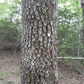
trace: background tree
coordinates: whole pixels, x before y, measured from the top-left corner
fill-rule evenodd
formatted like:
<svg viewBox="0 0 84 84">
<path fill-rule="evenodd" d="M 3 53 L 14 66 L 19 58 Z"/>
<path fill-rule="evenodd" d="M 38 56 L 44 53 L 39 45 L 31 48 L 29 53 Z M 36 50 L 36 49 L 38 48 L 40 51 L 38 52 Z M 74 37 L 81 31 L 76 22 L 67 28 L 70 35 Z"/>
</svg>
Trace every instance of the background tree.
<svg viewBox="0 0 84 84">
<path fill-rule="evenodd" d="M 66 1 L 66 0 L 65 1 L 61 0 L 60 2 L 59 0 L 58 7 L 59 11 L 58 22 L 58 35 L 59 39 L 58 37 L 59 43 L 59 56 L 69 56 L 73 57 L 77 56 L 75 57 L 79 56 L 79 57 L 83 56 L 83 51 L 82 36 L 82 31 L 81 33 L 82 29 L 82 12 L 80 2 L 79 0 L 73 1 L 75 0 L 70 0 Z M 80 52 L 78 55 L 78 49 L 80 46 Z"/>
<path fill-rule="evenodd" d="M 2 3 L 0 3 L 0 10 L 1 8 L 0 13 L 0 49 L 13 49 L 14 52 L 14 49 L 12 48 L 16 48 L 19 44 L 20 45 L 21 32 L 20 23 L 20 14 L 21 16 L 20 12 L 20 8 L 21 10 L 20 5 L 20 1 L 15 1 L 17 0 L 13 1 L 4 0 L 4 2 Z"/>
<path fill-rule="evenodd" d="M 83 38 L 84 38 L 84 0 L 81 0 L 81 6 L 82 6 L 82 14 L 83 14 Z M 83 40 L 84 40 L 84 39 Z"/>
<path fill-rule="evenodd" d="M 23 28 L 22 41 L 22 51 L 21 68 L 21 84 L 57 84 L 58 80 L 58 76 L 57 61 L 57 0 L 26 0 L 22 0 L 22 24 Z"/>
</svg>

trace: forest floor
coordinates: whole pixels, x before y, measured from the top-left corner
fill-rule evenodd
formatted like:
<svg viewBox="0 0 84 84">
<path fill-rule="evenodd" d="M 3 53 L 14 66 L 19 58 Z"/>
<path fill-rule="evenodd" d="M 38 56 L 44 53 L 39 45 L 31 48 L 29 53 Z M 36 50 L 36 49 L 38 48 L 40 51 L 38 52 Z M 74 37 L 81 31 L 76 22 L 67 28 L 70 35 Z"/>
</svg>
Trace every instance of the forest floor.
<svg viewBox="0 0 84 84">
<path fill-rule="evenodd" d="M 20 52 L 17 53 L 16 56 L 13 56 L 13 53 L 6 51 L 4 52 L 0 52 L 0 84 L 20 84 Z M 81 71 L 77 72 L 79 71 L 76 71 L 72 70 L 69 66 L 64 63 L 63 64 L 60 60 L 58 63 L 59 71 L 59 84 L 84 84 L 84 67 L 81 68 Z"/>
</svg>

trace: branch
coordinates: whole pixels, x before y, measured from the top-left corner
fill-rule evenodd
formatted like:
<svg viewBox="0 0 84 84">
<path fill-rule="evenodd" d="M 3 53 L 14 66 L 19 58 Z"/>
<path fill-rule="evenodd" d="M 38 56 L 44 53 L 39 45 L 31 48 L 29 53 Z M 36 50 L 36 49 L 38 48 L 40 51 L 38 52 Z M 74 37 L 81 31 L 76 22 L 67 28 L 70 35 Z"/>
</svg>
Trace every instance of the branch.
<svg viewBox="0 0 84 84">
<path fill-rule="evenodd" d="M 83 60 L 84 58 L 84 57 L 56 57 L 59 59 L 68 59 L 79 60 Z"/>
</svg>

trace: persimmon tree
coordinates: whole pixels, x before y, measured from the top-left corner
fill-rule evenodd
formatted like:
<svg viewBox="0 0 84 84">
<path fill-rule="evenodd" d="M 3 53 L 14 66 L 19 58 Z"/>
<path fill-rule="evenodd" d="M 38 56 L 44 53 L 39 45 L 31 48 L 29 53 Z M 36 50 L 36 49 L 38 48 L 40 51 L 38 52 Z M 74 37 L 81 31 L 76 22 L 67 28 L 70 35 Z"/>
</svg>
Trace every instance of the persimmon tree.
<svg viewBox="0 0 84 84">
<path fill-rule="evenodd" d="M 57 26 L 57 0 L 22 0 L 22 25 L 23 29 L 22 38 L 22 50 L 21 48 L 22 53 L 21 60 L 21 84 L 58 84 L 58 75 L 57 58 Z"/>
</svg>

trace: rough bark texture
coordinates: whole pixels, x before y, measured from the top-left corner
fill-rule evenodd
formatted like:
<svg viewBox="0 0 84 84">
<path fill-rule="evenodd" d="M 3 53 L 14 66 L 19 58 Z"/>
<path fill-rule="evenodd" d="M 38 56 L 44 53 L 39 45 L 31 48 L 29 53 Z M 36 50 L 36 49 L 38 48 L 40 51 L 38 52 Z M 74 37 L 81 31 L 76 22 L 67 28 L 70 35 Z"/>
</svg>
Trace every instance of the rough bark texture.
<svg viewBox="0 0 84 84">
<path fill-rule="evenodd" d="M 22 24 L 23 28 L 22 41 L 22 49 L 21 66 L 21 84 L 58 84 L 58 76 L 57 59 L 57 27 L 57 0 L 22 0 Z"/>
</svg>

